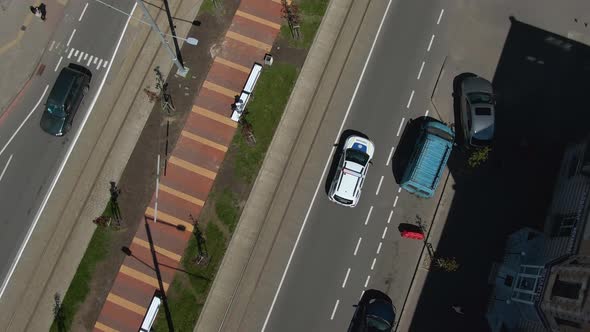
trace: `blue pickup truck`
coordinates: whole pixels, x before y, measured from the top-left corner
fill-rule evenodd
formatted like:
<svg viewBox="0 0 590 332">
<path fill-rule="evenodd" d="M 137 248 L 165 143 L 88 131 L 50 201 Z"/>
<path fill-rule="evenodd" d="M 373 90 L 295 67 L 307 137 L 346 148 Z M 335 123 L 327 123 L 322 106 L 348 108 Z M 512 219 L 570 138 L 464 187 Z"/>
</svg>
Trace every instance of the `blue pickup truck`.
<svg viewBox="0 0 590 332">
<path fill-rule="evenodd" d="M 452 150 L 455 135 L 451 128 L 440 122 L 430 118 L 427 118 L 420 128 L 420 132 L 412 152 L 401 182 L 401 187 L 411 193 L 424 198 L 429 198 L 433 196 L 439 183 Z"/>
</svg>

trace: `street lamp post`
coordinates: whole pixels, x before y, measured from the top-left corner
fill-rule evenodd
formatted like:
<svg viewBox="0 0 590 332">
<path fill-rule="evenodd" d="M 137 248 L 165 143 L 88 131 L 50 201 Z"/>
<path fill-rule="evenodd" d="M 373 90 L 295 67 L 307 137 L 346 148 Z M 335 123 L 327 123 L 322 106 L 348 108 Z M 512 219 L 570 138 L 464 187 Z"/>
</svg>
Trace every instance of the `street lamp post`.
<svg viewBox="0 0 590 332">
<path fill-rule="evenodd" d="M 136 0 L 136 3 L 141 7 L 144 12 L 144 15 L 148 20 L 153 30 L 157 33 L 160 38 L 162 43 L 166 49 L 169 53 L 178 69 L 177 73 L 179 76 L 186 77 L 188 70 L 178 58 L 175 53 L 170 47 L 163 34 L 150 14 L 147 8 L 144 3 L 140 0 Z M 176 47 L 178 47 L 176 39 L 177 37 L 173 35 Z M 180 54 L 179 50 L 178 52 L 179 56 Z"/>
</svg>

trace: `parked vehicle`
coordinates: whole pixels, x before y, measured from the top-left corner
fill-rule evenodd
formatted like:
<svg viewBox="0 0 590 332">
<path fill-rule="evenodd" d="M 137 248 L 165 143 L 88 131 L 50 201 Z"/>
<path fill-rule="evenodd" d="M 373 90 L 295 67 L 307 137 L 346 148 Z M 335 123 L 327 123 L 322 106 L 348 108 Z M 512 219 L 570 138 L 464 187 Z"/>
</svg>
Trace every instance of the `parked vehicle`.
<svg viewBox="0 0 590 332">
<path fill-rule="evenodd" d="M 431 118 L 426 118 L 425 122 L 421 126 L 419 134 L 401 181 L 401 187 L 409 192 L 421 197 L 426 198 L 432 197 L 435 192 L 445 168 L 452 149 L 455 136 L 454 132 L 450 128 L 444 124 Z"/>
<path fill-rule="evenodd" d="M 495 129 L 495 110 L 492 84 L 484 78 L 475 76 L 464 79 L 461 84 L 461 97 L 460 106 L 461 120 L 465 143 L 469 146 L 478 148 L 488 146 L 492 143 Z"/>
<path fill-rule="evenodd" d="M 74 64 L 69 64 L 68 67 L 64 67 L 61 71 L 49 94 L 40 123 L 41 128 L 46 132 L 55 136 L 63 136 L 71 127 L 74 116 L 80 105 L 84 96 L 88 91 L 91 78 L 91 74 L 89 70 L 82 66 Z"/>
<path fill-rule="evenodd" d="M 350 332 L 370 332 L 374 331 L 379 332 L 388 332 L 392 331 L 395 320 L 395 310 L 392 301 L 388 295 L 376 289 L 369 289 L 364 292 L 356 308 L 354 315 L 348 330 Z"/>
<path fill-rule="evenodd" d="M 366 176 L 369 164 L 373 158 L 374 150 L 374 145 L 370 140 L 357 136 L 351 136 L 346 139 L 344 146 L 342 155 L 339 161 L 337 170 L 329 190 L 329 199 L 341 205 L 349 207 L 355 207 L 359 200 L 363 183 Z"/>
</svg>

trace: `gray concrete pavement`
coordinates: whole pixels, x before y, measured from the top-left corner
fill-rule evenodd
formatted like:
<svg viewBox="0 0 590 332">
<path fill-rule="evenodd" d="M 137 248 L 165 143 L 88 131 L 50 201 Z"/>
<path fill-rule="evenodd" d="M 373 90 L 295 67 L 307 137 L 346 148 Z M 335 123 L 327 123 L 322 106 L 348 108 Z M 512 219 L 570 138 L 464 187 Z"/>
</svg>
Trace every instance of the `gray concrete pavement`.
<svg viewBox="0 0 590 332">
<path fill-rule="evenodd" d="M 35 230 L 0 304 L 0 323 L 8 331 L 36 331 L 47 330 L 52 321 L 51 309 L 54 293 L 65 294 L 95 227 L 90 221 L 102 213 L 108 199 L 108 181 L 118 179 L 126 164 L 152 107 L 141 89 L 146 86 L 153 86 L 155 82 L 152 69 L 158 65 L 164 73 L 169 70 L 172 64 L 166 51 L 161 49 L 159 38 L 151 33 L 149 27 L 132 20 L 119 49 L 121 55 L 115 58 L 103 91 L 62 173 Z M 184 1 L 171 4 L 173 15 L 191 21 L 200 7 L 201 1 Z M 158 9 L 150 8 L 161 27 L 167 26 L 167 19 Z M 185 35 L 191 25 L 177 24 L 177 31 L 180 36 Z M 135 11 L 136 16 L 140 18 L 142 14 Z"/>
</svg>

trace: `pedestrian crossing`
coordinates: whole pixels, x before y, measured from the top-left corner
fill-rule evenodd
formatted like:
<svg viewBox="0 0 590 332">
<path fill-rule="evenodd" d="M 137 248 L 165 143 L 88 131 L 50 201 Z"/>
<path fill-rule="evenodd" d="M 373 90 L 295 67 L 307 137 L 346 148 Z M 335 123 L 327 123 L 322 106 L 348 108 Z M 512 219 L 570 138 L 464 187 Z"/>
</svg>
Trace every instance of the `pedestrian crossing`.
<svg viewBox="0 0 590 332">
<path fill-rule="evenodd" d="M 74 60 L 79 63 L 88 67 L 93 67 L 97 70 L 103 69 L 107 67 L 109 62 L 98 57 L 77 49 L 73 48 L 69 48 L 70 51 L 66 50 L 67 58 Z"/>
<path fill-rule="evenodd" d="M 54 40 L 51 43 L 49 47 L 49 51 L 54 51 L 59 54 L 68 59 L 76 62 L 89 68 L 99 70 L 106 69 L 109 63 L 110 62 L 106 60 L 94 55 L 75 48 L 64 45 Z"/>
</svg>

